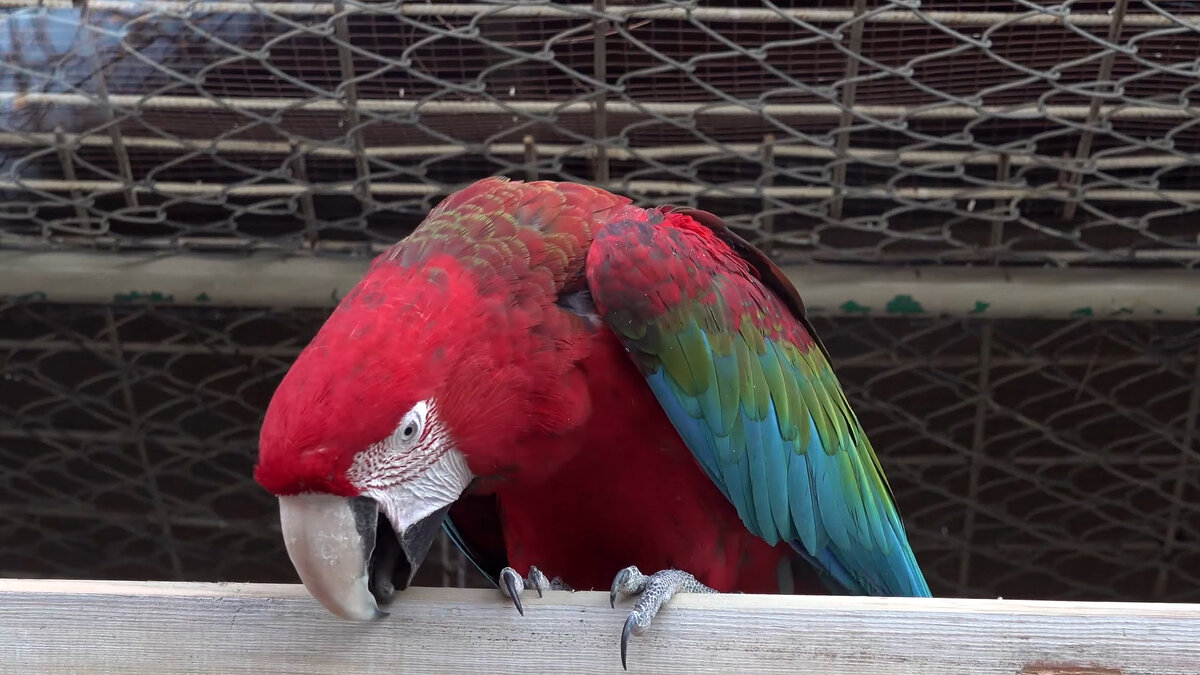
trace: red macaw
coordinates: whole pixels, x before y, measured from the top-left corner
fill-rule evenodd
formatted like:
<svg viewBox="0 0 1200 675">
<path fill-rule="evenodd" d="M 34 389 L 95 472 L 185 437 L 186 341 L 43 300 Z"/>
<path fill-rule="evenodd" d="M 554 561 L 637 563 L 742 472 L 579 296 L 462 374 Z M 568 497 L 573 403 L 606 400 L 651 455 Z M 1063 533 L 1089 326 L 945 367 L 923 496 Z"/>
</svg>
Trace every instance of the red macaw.
<svg viewBox="0 0 1200 675">
<path fill-rule="evenodd" d="M 896 596 L 929 596 L 876 455 L 848 403 L 795 289 L 777 267 L 708 212 L 670 207 L 644 210 L 606 191 L 572 183 L 514 182 L 492 177 L 446 197 L 414 233 L 378 257 L 293 364 L 272 398 L 262 426 L 256 480 L 279 498 L 286 547 L 303 583 L 326 608 L 343 618 L 376 619 L 396 588 L 405 589 L 442 525 L 467 556 L 522 609 L 523 589 L 608 587 L 612 596 L 640 594 L 622 631 L 621 652 L 676 592 L 784 592 L 810 589 L 817 578 L 832 592 Z"/>
</svg>

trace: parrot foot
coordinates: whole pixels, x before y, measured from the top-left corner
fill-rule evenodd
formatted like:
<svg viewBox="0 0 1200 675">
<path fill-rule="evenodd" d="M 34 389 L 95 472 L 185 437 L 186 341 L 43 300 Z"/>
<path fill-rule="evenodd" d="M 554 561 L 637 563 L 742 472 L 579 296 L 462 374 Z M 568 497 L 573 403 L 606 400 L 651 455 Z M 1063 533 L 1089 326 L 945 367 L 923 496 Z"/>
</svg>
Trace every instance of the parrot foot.
<svg viewBox="0 0 1200 675">
<path fill-rule="evenodd" d="M 631 634 L 640 635 L 648 628 L 662 606 L 676 594 L 681 592 L 696 593 L 717 593 L 717 591 L 701 583 L 692 575 L 681 570 L 673 569 L 663 570 L 648 576 L 642 574 L 635 565 L 621 570 L 615 577 L 610 590 L 610 603 L 614 608 L 618 596 L 640 595 L 624 625 L 621 637 L 621 656 L 623 668 L 627 669 L 626 659 L 628 642 Z"/>
<path fill-rule="evenodd" d="M 543 592 L 549 590 L 573 590 L 558 577 L 549 580 L 536 566 L 530 566 L 528 577 L 524 578 L 511 567 L 506 567 L 501 571 L 499 579 L 502 592 L 513 600 L 515 607 L 522 616 L 524 615 L 523 607 L 519 596 L 527 587 L 537 591 L 539 598 L 543 596 Z"/>
</svg>

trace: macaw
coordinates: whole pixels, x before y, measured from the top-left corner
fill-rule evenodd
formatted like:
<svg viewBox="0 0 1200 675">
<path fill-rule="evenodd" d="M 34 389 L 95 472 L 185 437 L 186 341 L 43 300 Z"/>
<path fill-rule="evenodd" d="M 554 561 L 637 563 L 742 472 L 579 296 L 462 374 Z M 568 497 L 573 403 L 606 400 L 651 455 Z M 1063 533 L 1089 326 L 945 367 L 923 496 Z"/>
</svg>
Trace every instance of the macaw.
<svg viewBox="0 0 1200 675">
<path fill-rule="evenodd" d="M 811 592 L 818 581 L 832 593 L 886 596 L 929 596 L 878 459 L 848 402 L 794 287 L 770 260 L 708 212 L 677 207 L 639 208 L 623 197 L 580 184 L 488 178 L 446 197 L 412 234 L 377 257 L 291 366 L 270 401 L 262 426 L 255 479 L 278 498 L 285 546 L 303 584 L 328 610 L 346 619 L 371 620 L 410 582 L 440 527 L 521 612 L 524 590 L 610 588 L 610 599 L 638 595 L 620 636 L 624 664 L 629 636 L 644 632 L 663 604 L 678 592 Z"/>
</svg>

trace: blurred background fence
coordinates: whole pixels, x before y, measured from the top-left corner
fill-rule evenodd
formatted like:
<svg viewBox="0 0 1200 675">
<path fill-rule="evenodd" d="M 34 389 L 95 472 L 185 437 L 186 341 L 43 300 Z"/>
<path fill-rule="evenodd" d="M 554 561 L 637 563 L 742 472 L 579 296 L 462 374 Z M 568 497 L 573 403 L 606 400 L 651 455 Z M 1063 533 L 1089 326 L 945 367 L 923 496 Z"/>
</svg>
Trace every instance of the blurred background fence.
<svg viewBox="0 0 1200 675">
<path fill-rule="evenodd" d="M 251 482 L 258 422 L 276 383 L 372 254 L 407 233 L 444 194 L 486 174 L 597 183 L 647 204 L 686 203 L 716 212 L 771 254 L 795 278 L 897 492 L 919 558 L 937 595 L 1200 601 L 1200 221 L 1200 3 L 1102 2 L 816 0 L 801 7 L 742 1 L 553 3 L 45 1 L 0 1 L 0 575 L 291 581 L 272 499 Z M 455 551 L 444 546 L 424 584 L 477 584 Z"/>
</svg>

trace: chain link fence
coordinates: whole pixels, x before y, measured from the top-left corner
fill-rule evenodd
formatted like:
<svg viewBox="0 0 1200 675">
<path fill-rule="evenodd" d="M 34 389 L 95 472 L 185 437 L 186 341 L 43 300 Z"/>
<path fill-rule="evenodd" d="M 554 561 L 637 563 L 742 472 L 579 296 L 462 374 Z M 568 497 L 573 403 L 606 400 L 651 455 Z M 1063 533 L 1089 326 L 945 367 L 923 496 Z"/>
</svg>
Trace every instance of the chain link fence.
<svg viewBox="0 0 1200 675">
<path fill-rule="evenodd" d="M 600 183 L 645 204 L 684 203 L 716 212 L 785 266 L 932 269 L 1097 268 L 1128 284 L 1161 272 L 1188 274 L 1200 266 L 1200 111 L 1192 101 L 1200 84 L 1200 3 L 1121 0 L 1040 5 L 1026 0 L 822 1 L 786 8 L 767 2 L 426 3 L 0 0 L 0 263 L 53 251 L 95 261 L 212 255 L 250 260 L 359 260 L 404 236 L 445 193 L 487 174 Z M 1154 289 L 1183 297 L 1185 310 L 1152 321 L 1111 298 L 1115 286 L 1094 282 L 1073 292 L 1093 299 L 1060 309 L 1057 321 L 987 315 L 985 301 L 942 318 L 899 289 L 885 311 L 851 303 L 818 311 L 818 329 L 893 483 L 920 559 L 936 595 L 1200 601 L 1200 321 L 1200 299 L 1186 285 Z M 73 305 L 39 292 L 57 271 L 32 269 L 19 291 L 0 287 L 0 575 L 292 581 L 273 500 L 250 481 L 259 421 L 275 385 L 329 311 L 274 295 L 255 306 L 216 306 L 149 287 L 120 288 L 103 302 Z M 480 581 L 445 544 L 418 583 L 462 585 Z"/>
<path fill-rule="evenodd" d="M 6 245 L 39 246 L 350 248 L 390 243 L 410 229 L 439 197 L 468 180 L 492 173 L 600 183 L 647 203 L 684 202 L 720 212 L 783 260 L 1112 263 L 1196 266 L 1200 250 L 1194 226 L 1200 126 L 1191 98 L 1200 86 L 1200 8 L 1189 2 L 1070 2 L 1044 6 L 1027 1 L 843 2 L 826 1 L 786 10 L 767 2 L 543 4 L 539 3 L 175 2 L 167 0 L 5 1 L 0 23 L 0 142 Z"/>
<path fill-rule="evenodd" d="M 880 451 L 924 569 L 936 594 L 1055 598 L 1200 600 L 1200 465 L 1195 452 L 1200 388 L 1200 326 L 1186 322 L 1124 323 L 894 319 L 817 320 L 854 407 Z M 324 310 L 212 309 L 145 306 L 78 306 L 22 303 L 6 305 L 0 315 L 4 356 L 0 437 L 0 535 L 3 574 L 138 578 L 293 580 L 279 533 L 275 501 L 250 481 L 261 413 L 288 365 L 326 317 Z M 425 583 L 479 583 L 453 550 L 445 549 L 442 565 L 429 565 Z"/>
</svg>

